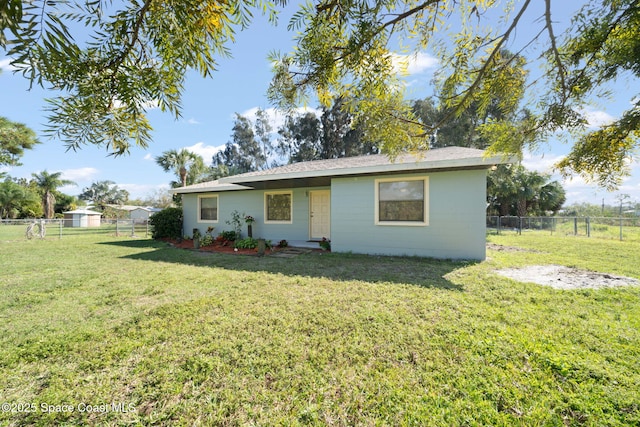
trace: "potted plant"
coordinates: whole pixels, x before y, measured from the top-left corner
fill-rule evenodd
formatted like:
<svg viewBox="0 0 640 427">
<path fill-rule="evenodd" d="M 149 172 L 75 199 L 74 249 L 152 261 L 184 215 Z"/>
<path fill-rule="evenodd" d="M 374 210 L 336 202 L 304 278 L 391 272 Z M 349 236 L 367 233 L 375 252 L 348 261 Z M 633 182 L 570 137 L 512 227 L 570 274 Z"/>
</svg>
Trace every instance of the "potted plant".
<svg viewBox="0 0 640 427">
<path fill-rule="evenodd" d="M 319 246 L 320 246 L 322 250 L 329 251 L 331 250 L 331 241 L 329 240 L 325 237 L 324 236 L 320 242 L 319 241 Z"/>
<path fill-rule="evenodd" d="M 200 247 L 200 243 L 201 233 L 199 229 L 195 228 L 193 230 L 193 244 L 195 249 L 199 249 Z"/>
<path fill-rule="evenodd" d="M 248 227 L 248 237 L 252 238 L 252 225 L 255 221 L 255 220 L 252 216 L 248 215 L 246 215 L 244 219 Z"/>
</svg>

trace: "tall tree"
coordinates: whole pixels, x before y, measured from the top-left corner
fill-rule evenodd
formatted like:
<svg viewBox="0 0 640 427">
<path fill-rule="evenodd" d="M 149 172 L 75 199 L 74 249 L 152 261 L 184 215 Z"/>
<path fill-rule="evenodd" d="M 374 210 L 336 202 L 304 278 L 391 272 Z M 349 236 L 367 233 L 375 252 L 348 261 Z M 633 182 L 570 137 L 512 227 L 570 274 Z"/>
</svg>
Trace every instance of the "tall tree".
<svg viewBox="0 0 640 427">
<path fill-rule="evenodd" d="M 129 194 L 126 190 L 119 188 L 113 181 L 105 180 L 92 183 L 89 187 L 85 187 L 82 192 L 78 197 L 82 200 L 89 201 L 91 202 L 100 209 L 103 210 L 110 204 L 123 204 L 129 199 Z"/>
<path fill-rule="evenodd" d="M 162 167 L 165 172 L 174 172 L 178 178 L 179 186 L 184 186 L 198 182 L 198 177 L 205 171 L 204 162 L 201 156 L 184 148 L 179 151 L 175 150 L 170 150 L 155 158 L 157 164 Z"/>
<path fill-rule="evenodd" d="M 566 201 L 566 194 L 564 189 L 558 181 L 553 181 L 547 183 L 541 187 L 537 207 L 540 213 L 551 212 L 554 216 L 561 209 Z"/>
<path fill-rule="evenodd" d="M 29 188 L 19 184 L 10 179 L 0 182 L 0 219 L 5 218 L 30 217 L 37 217 L 42 215 L 42 207 L 40 204 L 39 197 Z"/>
<path fill-rule="evenodd" d="M 487 177 L 487 189 L 488 211 L 493 213 L 497 212 L 499 216 L 509 216 L 515 207 L 515 199 L 517 195 L 517 188 L 513 178 L 513 169 L 516 165 L 505 164 L 496 166 L 496 169 L 490 172 Z"/>
<path fill-rule="evenodd" d="M 542 216 L 546 215 L 550 212 L 555 214 L 562 206 L 566 199 L 565 191 L 558 181 L 551 181 L 548 175 L 528 170 L 521 165 L 500 165 L 494 170 L 489 173 L 487 181 L 487 195 L 489 211 L 497 212 L 500 216 L 516 215 L 521 216 L 533 215 Z"/>
<path fill-rule="evenodd" d="M 254 132 L 261 149 L 264 159 L 264 163 L 256 166 L 260 169 L 263 169 L 269 166 L 267 163 L 270 156 L 272 155 L 273 151 L 271 136 L 273 129 L 269 115 L 264 109 L 258 108 L 254 125 Z"/>
<path fill-rule="evenodd" d="M 54 208 L 55 212 L 63 212 L 73 210 L 77 208 L 78 204 L 78 198 L 75 196 L 64 194 L 58 194 L 56 197 L 56 202 Z"/>
<path fill-rule="evenodd" d="M 257 138 L 254 129 L 254 124 L 246 117 L 236 113 L 236 117 L 232 131 L 232 140 L 225 145 L 225 149 L 215 154 L 212 159 L 212 167 L 220 174 L 226 173 L 232 175 L 264 169 L 267 165 L 267 157 L 271 150 L 270 143 L 270 139 L 265 134 L 268 130 L 270 133 L 270 127 L 266 128 L 263 119 L 260 120 L 258 135 L 261 138 Z M 266 152 L 262 145 L 268 145 Z"/>
<path fill-rule="evenodd" d="M 500 54 L 509 70 L 511 77 L 511 92 L 507 93 L 502 92 L 488 95 L 486 106 L 480 105 L 479 100 L 473 100 L 467 108 L 456 113 L 448 106 L 444 94 L 413 102 L 413 113 L 419 121 L 427 126 L 433 127 L 437 124 L 442 123 L 430 136 L 430 147 L 435 148 L 449 146 L 462 146 L 483 149 L 489 148 L 493 137 L 494 123 L 506 124 L 517 129 L 528 116 L 528 110 L 522 109 L 520 105 L 524 94 L 527 74 L 524 68 L 525 60 L 522 56 L 514 54 L 506 50 L 502 50 Z"/>
<path fill-rule="evenodd" d="M 365 136 L 365 132 L 361 123 L 354 121 L 354 117 L 347 106 L 348 102 L 344 97 L 337 97 L 331 107 L 323 107 L 323 112 L 320 119 L 322 131 L 321 138 L 321 150 L 320 157 L 326 159 L 330 158 L 351 157 L 359 155 L 377 153 L 377 147 Z"/>
<path fill-rule="evenodd" d="M 528 212 L 530 212 L 531 207 L 536 205 L 538 201 L 542 186 L 545 184 L 546 178 L 538 173 L 529 171 L 522 167 L 515 168 L 514 180 L 516 185 L 516 206 L 517 216 L 526 216 Z"/>
<path fill-rule="evenodd" d="M 287 117 L 284 124 L 279 130 L 278 152 L 282 155 L 289 158 L 289 162 L 346 157 L 378 153 L 377 145 L 367 138 L 361 126 L 354 122 L 353 116 L 346 107 L 344 98 L 338 97 L 331 107 L 323 107 L 320 119 L 314 113 L 308 112 L 299 116 Z"/>
<path fill-rule="evenodd" d="M 54 217 L 54 209 L 56 201 L 56 197 L 57 189 L 65 185 L 74 185 L 75 182 L 61 178 L 62 172 L 49 173 L 45 169 L 43 172 L 32 174 L 35 183 L 41 192 L 44 217 L 48 219 Z"/>
<path fill-rule="evenodd" d="M 274 54 L 275 74 L 269 90 L 270 98 L 284 107 L 295 105 L 312 92 L 327 106 L 335 96 L 348 96 L 355 100 L 350 109 L 367 127 L 367 133 L 384 143 L 382 149 L 392 155 L 404 149 L 426 147 L 430 136 L 446 121 L 460 115 L 475 103 L 481 117 L 492 105 L 491 100 L 495 98 L 507 103 L 495 106 L 507 112 L 508 104 L 521 97 L 522 75 L 514 72 L 514 58 L 502 54 L 508 45 L 521 58 L 524 51 L 533 58 L 525 67 L 547 67 L 542 76 L 526 85 L 531 95 L 531 113 L 517 122 L 496 121 L 488 124 L 484 134 L 488 138 L 490 150 L 520 153 L 523 147 L 536 145 L 558 130 L 569 129 L 577 133 L 571 152 L 558 164 L 566 173 L 577 172 L 608 187 L 615 187 L 629 170 L 628 166 L 640 139 L 640 94 L 636 92 L 617 94 L 629 98 L 632 106 L 611 124 L 594 131 L 586 127 L 585 105 L 600 96 L 614 80 L 623 78 L 636 82 L 640 76 L 640 8 L 637 0 L 588 0 L 573 18 L 566 32 L 559 36 L 552 1 L 490 2 L 480 0 L 442 1 L 391 0 L 383 3 L 376 2 L 320 0 L 314 4 L 304 4 L 300 12 L 294 15 L 289 27 L 299 30 L 296 49 L 290 54 Z M 421 123 L 402 102 L 404 86 L 399 83 L 391 47 L 399 44 L 435 52 L 441 64 L 437 82 L 447 114 L 437 123 Z M 519 29 L 525 24 L 533 36 L 526 40 Z M 448 28 L 454 21 L 460 30 L 452 33 Z"/>
<path fill-rule="evenodd" d="M 39 142 L 34 131 L 29 128 L 24 124 L 13 122 L 4 117 L 0 117 L 0 165 L 11 165 L 13 166 L 20 165 L 19 159 L 24 154 L 24 150 L 31 149 Z"/>
<path fill-rule="evenodd" d="M 320 121 L 314 112 L 307 112 L 300 115 L 287 115 L 283 124 L 278 130 L 279 137 L 277 142 L 276 151 L 280 156 L 288 159 L 289 163 L 314 160 L 320 159 L 322 150 L 321 143 L 322 130 Z"/>
</svg>

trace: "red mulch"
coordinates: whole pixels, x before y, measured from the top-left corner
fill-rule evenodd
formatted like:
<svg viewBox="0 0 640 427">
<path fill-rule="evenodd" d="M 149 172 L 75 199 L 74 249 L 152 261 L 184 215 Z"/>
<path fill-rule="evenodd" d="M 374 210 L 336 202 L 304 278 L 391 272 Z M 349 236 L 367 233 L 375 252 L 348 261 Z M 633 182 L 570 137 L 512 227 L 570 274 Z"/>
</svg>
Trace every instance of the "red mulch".
<svg viewBox="0 0 640 427">
<path fill-rule="evenodd" d="M 209 252 L 215 252 L 235 254 L 244 255 L 257 255 L 257 249 L 235 249 L 232 243 L 226 245 L 222 245 L 216 242 L 212 245 L 208 246 L 201 246 L 198 251 Z M 183 239 L 179 242 L 175 239 L 168 239 L 160 239 L 175 247 L 183 249 L 189 249 L 194 250 L 193 239 Z M 276 247 L 272 249 L 276 252 L 279 248 Z"/>
</svg>

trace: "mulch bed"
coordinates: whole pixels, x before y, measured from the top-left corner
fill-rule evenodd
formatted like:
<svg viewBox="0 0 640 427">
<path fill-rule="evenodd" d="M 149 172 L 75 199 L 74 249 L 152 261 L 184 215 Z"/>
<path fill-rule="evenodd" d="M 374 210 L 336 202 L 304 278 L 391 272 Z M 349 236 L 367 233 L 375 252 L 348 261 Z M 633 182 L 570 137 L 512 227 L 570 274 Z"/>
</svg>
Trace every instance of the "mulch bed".
<svg viewBox="0 0 640 427">
<path fill-rule="evenodd" d="M 160 239 L 177 248 L 186 249 L 203 252 L 211 252 L 224 253 L 249 256 L 257 256 L 257 249 L 237 249 L 233 247 L 233 244 L 222 245 L 217 242 L 209 246 L 202 246 L 198 249 L 195 250 L 192 239 L 183 239 L 179 241 L 175 239 Z M 319 249 L 309 249 L 301 252 L 295 248 L 285 247 L 286 248 L 274 247 L 271 250 L 267 249 L 264 255 L 277 255 L 284 256 L 290 253 L 292 256 L 294 251 L 298 254 L 310 252 L 323 252 Z"/>
<path fill-rule="evenodd" d="M 217 243 L 213 245 L 207 246 L 202 246 L 198 249 L 194 248 L 193 239 L 183 239 L 179 241 L 175 239 L 161 239 L 173 246 L 177 248 L 185 249 L 196 250 L 203 252 L 216 252 L 233 254 L 255 256 L 257 255 L 257 249 L 237 249 L 230 245 L 221 245 Z M 267 253 L 268 251 L 264 252 Z"/>
</svg>

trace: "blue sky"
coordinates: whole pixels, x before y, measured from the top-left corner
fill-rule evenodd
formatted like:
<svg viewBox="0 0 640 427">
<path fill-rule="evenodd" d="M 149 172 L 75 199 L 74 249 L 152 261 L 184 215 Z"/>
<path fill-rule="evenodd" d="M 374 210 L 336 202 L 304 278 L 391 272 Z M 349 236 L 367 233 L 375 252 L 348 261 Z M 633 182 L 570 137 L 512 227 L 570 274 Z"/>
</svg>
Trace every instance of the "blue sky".
<svg viewBox="0 0 640 427">
<path fill-rule="evenodd" d="M 263 16 L 257 16 L 249 29 L 238 33 L 236 43 L 230 46 L 233 58 L 219 60 L 219 68 L 212 78 L 205 79 L 194 73 L 189 73 L 183 97 L 182 118 L 177 120 L 157 110 L 149 111 L 149 117 L 154 128 L 152 144 L 147 149 L 133 148 L 128 156 L 108 157 L 104 148 L 87 146 L 76 152 L 68 151 L 60 141 L 40 138 L 43 143 L 28 151 L 21 160 L 24 166 L 1 169 L 15 177 L 31 178 L 31 174 L 46 170 L 50 172 L 62 171 L 64 178 L 74 181 L 78 185 L 61 188 L 65 193 L 76 195 L 95 181 L 110 180 L 130 192 L 132 197 L 144 197 L 160 189 L 166 189 L 173 176 L 165 172 L 155 163 L 154 158 L 166 150 L 187 148 L 203 156 L 206 161 L 230 139 L 235 113 L 251 117 L 258 107 L 268 110 L 272 114 L 275 129 L 281 120 L 273 111 L 265 96 L 271 76 L 267 55 L 274 50 L 291 51 L 294 34 L 286 30 L 287 16 L 295 11 L 295 6 L 288 6 L 277 27 L 271 26 Z M 0 115 L 27 125 L 41 134 L 45 124 L 46 91 L 39 88 L 28 89 L 28 82 L 8 67 L 9 59 L 0 55 Z M 615 204 L 617 194 L 629 194 L 632 202 L 640 202 L 640 164 L 636 161 L 632 166 L 632 176 L 626 179 L 618 191 L 611 193 L 588 184 L 578 177 L 563 183 L 568 196 L 568 203 L 582 202 Z M 410 59 L 406 80 L 410 99 L 425 98 L 431 91 L 431 79 L 439 64 L 425 51 Z M 593 124 L 605 123 L 629 107 L 629 93 L 637 93 L 638 82 L 620 82 L 621 97 L 608 100 L 601 100 L 588 111 Z M 568 146 L 555 141 L 549 141 L 538 154 L 525 153 L 524 163 L 526 167 L 545 172 L 568 151 Z M 553 16 L 560 24 L 570 19 L 570 12 L 559 10 Z M 539 26 L 534 13 L 524 19 L 531 23 L 531 28 Z"/>
</svg>

